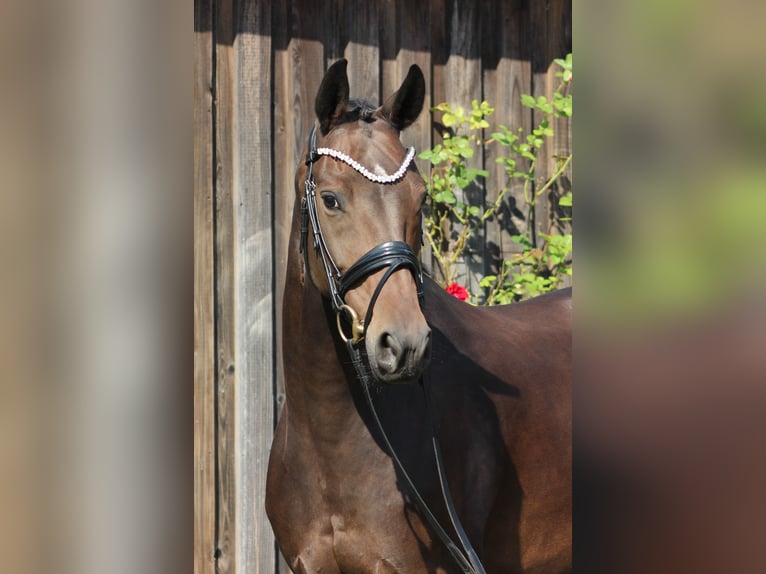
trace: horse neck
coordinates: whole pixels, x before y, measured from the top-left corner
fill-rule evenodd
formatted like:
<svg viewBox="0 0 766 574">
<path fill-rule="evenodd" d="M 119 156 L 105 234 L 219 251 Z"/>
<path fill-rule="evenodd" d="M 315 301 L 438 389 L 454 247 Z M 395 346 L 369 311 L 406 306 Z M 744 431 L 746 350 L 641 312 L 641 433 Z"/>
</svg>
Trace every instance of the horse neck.
<svg viewBox="0 0 766 574">
<path fill-rule="evenodd" d="M 350 418 L 357 417 L 346 372 L 341 361 L 349 359 L 338 355 L 346 350 L 337 344 L 334 318 L 327 308 L 327 303 L 312 282 L 304 260 L 304 254 L 299 253 L 299 218 L 296 212 L 293 220 L 283 306 L 283 355 L 286 403 L 292 422 L 299 418 L 310 425 L 316 420 L 324 428 L 334 427 L 332 420 L 337 419 L 337 425 L 347 425 Z M 310 239 L 307 249 L 312 249 Z"/>
</svg>

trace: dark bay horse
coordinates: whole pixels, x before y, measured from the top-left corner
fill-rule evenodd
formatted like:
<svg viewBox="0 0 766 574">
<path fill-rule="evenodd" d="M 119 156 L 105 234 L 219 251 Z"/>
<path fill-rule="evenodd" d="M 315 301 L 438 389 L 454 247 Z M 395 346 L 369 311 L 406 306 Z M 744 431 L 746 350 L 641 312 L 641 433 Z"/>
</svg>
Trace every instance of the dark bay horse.
<svg viewBox="0 0 766 574">
<path fill-rule="evenodd" d="M 413 65 L 399 90 L 379 108 L 350 98 L 345 60 L 329 68 L 316 98 L 317 123 L 309 139 L 307 162 L 296 171 L 297 202 L 292 224 L 283 316 L 285 399 L 269 460 L 266 508 L 282 553 L 294 572 L 461 572 L 458 566 L 404 486 L 367 404 L 348 351 L 353 345 L 361 349 L 374 382 L 372 393 L 377 413 L 396 453 L 436 518 L 454 538 L 457 528 L 453 528 L 439 485 L 431 441 L 432 425 L 442 446 L 447 480 L 461 524 L 488 572 L 571 572 L 571 292 L 564 291 L 505 307 L 470 307 L 420 275 L 416 257 L 421 242 L 421 212 L 426 186 L 398 136 L 422 111 L 425 87 L 422 71 Z M 429 376 L 430 410 L 418 378 Z"/>
</svg>

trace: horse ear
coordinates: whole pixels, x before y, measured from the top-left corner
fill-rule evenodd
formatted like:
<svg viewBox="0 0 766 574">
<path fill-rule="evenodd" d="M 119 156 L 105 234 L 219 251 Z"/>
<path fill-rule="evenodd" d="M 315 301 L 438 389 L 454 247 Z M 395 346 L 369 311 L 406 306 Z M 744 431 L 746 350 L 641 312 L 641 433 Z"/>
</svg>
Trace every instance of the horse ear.
<svg viewBox="0 0 766 574">
<path fill-rule="evenodd" d="M 349 97 L 349 85 L 347 75 L 347 60 L 341 59 L 334 63 L 326 72 L 318 91 L 315 103 L 315 111 L 320 124 L 320 128 L 323 135 L 327 134 L 334 120 L 338 119 L 344 113 Z"/>
<path fill-rule="evenodd" d="M 419 115 L 423 106 L 425 95 L 425 80 L 421 69 L 416 65 L 411 65 L 407 75 L 399 90 L 392 95 L 382 106 L 382 113 L 394 127 L 400 130 L 404 129 L 413 123 Z"/>
</svg>

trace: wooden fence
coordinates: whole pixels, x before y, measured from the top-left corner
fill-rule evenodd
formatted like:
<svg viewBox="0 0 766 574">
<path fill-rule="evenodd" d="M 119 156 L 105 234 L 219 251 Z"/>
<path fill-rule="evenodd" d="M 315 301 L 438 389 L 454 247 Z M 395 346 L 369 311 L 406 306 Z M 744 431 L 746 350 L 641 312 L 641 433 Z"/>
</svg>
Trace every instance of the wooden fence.
<svg viewBox="0 0 766 574">
<path fill-rule="evenodd" d="M 285 0 L 195 0 L 194 114 L 195 322 L 195 574 L 284 572 L 263 506 L 268 451 L 281 399 L 280 317 L 287 242 L 293 199 L 293 175 L 313 114 L 313 99 L 327 66 L 341 57 L 347 58 L 352 95 L 380 102 L 398 87 L 411 63 L 418 63 L 426 75 L 427 107 L 446 100 L 454 105 L 470 105 L 471 99 L 486 99 L 496 108 L 495 119 L 512 127 L 531 127 L 534 115 L 518 103 L 521 93 L 550 94 L 554 88 L 552 60 L 571 51 L 571 0 L 437 0 L 410 2 L 403 0 Z M 415 125 L 402 134 L 405 145 L 414 145 L 419 151 L 431 146 L 437 137 L 425 112 Z M 503 254 L 512 248 L 500 224 L 490 224 L 484 242 Z M 557 132 L 556 141 L 544 151 L 539 164 L 550 165 L 553 153 L 569 153 L 569 134 Z M 505 212 L 505 225 L 523 225 L 512 205 L 519 192 L 514 190 Z M 493 163 L 491 149 L 475 158 L 477 165 Z M 537 222 L 547 221 L 549 205 L 539 203 Z M 489 201 L 498 181 L 487 182 Z M 418 161 L 423 174 L 428 166 Z"/>
</svg>

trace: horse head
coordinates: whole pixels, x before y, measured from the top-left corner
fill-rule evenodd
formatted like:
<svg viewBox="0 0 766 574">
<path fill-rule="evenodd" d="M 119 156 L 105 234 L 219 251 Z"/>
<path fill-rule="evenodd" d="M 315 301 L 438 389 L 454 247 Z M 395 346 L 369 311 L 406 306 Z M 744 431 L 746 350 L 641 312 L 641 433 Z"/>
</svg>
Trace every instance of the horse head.
<svg viewBox="0 0 766 574">
<path fill-rule="evenodd" d="M 331 301 L 337 314 L 340 336 L 354 345 L 364 345 L 373 375 L 380 381 L 389 383 L 406 382 L 418 377 L 430 360 L 431 331 L 421 311 L 422 282 L 418 258 L 421 242 L 421 210 L 426 194 L 425 184 L 413 161 L 414 149 L 406 150 L 399 139 L 400 132 L 416 120 L 423 107 L 425 83 L 421 69 L 413 65 L 400 89 L 381 106 L 376 107 L 363 100 L 350 99 L 345 59 L 329 67 L 318 91 L 315 106 L 317 121 L 309 139 L 307 159 L 296 174 L 296 185 L 303 210 L 303 244 L 311 280 L 323 295 Z"/>
</svg>

